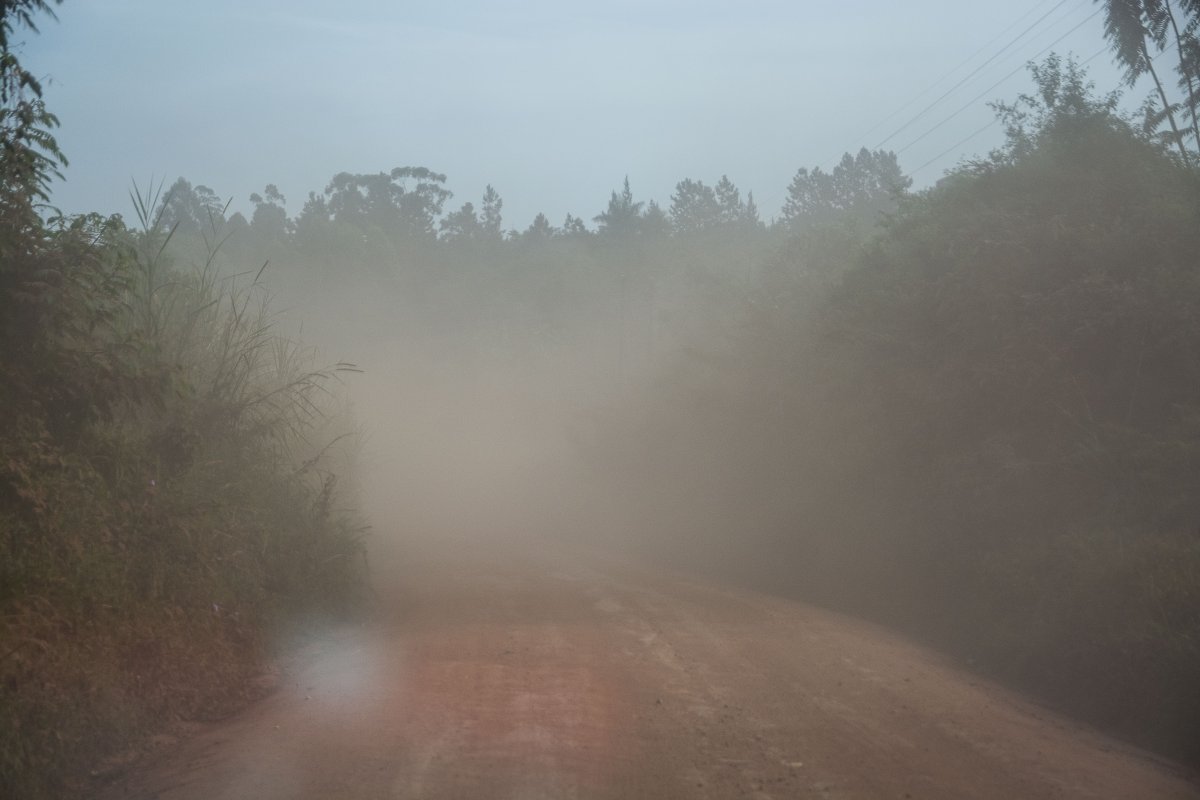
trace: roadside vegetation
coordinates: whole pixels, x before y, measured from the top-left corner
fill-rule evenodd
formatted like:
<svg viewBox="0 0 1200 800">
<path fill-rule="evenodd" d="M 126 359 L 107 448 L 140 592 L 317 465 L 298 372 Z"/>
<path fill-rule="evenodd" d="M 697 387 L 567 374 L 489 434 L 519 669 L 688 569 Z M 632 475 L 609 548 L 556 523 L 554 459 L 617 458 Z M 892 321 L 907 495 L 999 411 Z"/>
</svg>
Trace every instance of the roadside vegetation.
<svg viewBox="0 0 1200 800">
<path fill-rule="evenodd" d="M 461 366 L 480 353 L 531 379 L 531 403 L 576 402 L 570 429 L 590 490 L 609 492 L 603 509 L 580 513 L 570 527 L 617 537 L 658 557 L 887 622 L 959 655 L 965 662 L 1123 736 L 1195 762 L 1200 750 L 1200 504 L 1194 489 L 1200 474 L 1200 270 L 1200 192 L 1193 135 L 1171 133 L 1163 114 L 1125 115 L 1115 95 L 1098 93 L 1075 63 L 1054 57 L 1032 67 L 1032 90 L 996 110 L 1008 135 L 997 151 L 964 162 L 932 187 L 915 193 L 892 153 L 849 153 L 831 170 L 801 168 L 793 177 L 781 216 L 768 223 L 730 178 L 681 180 L 668 202 L 642 201 L 625 180 L 591 219 L 570 215 L 558 226 L 539 216 L 526 230 L 505 230 L 498 191 L 450 211 L 446 175 L 411 166 L 373 175 L 337 175 L 292 218 L 274 186 L 254 198 L 253 218 L 230 217 L 242 261 L 280 252 L 279 289 L 298 303 L 343 304 L 399 342 L 440 340 L 440 356 Z M 180 180 L 173 196 L 218 209 L 216 194 Z M 198 230 L 202 215 L 180 204 L 183 225 Z"/>
<path fill-rule="evenodd" d="M 335 338 L 367 336 L 384 347 L 423 347 L 463 372 L 482 362 L 529 380 L 530 429 L 570 409 L 568 431 L 588 492 L 572 495 L 547 479 L 544 495 L 589 502 L 557 516 L 558 527 L 618 540 L 660 558 L 882 621 L 926 640 L 1066 711 L 1170 755 L 1200 764 L 1200 195 L 1196 14 L 1191 3 L 1106 3 L 1111 43 L 1135 79 L 1154 66 L 1158 98 L 1172 57 L 1187 102 L 1163 105 L 1152 97 L 1134 119 L 1069 61 L 1053 57 L 1033 66 L 1030 93 L 995 108 L 1007 131 L 1005 144 L 916 192 L 892 152 L 849 152 L 833 169 L 799 169 L 779 217 L 764 221 L 752 198 L 724 175 L 682 179 L 666 203 L 638 199 L 627 177 L 594 215 L 506 230 L 499 190 L 454 207 L 447 176 L 422 166 L 334 176 L 293 214 L 274 184 L 249 198 L 252 212 L 230 214 L 216 191 L 181 178 L 160 194 L 134 195 L 139 225 L 97 216 L 58 219 L 45 204 L 60 159 L 37 85 L 4 49 L 4 181 L 0 205 L 0 658 L 0 794 L 55 796 L 54 780 L 162 721 L 219 707 L 255 670 L 273 632 L 299 612 L 338 611 L 354 603 L 361 570 L 360 524 L 346 512 L 333 466 L 350 440 L 335 394 L 339 365 L 322 369 L 305 348 L 275 334 L 263 283 Z M 44 2 L 6 4 L 5 34 Z"/>
<path fill-rule="evenodd" d="M 162 223 L 160 197 L 135 197 L 142 225 L 132 230 L 116 217 L 58 218 L 46 203 L 58 168 L 66 163 L 52 136 L 56 121 L 43 104 L 39 85 L 8 50 L 8 38 L 46 3 L 4 3 L 0 47 L 0 136 L 4 141 L 0 196 L 0 609 L 0 795 L 16 798 L 64 797 L 83 791 L 75 778 L 170 722 L 221 714 L 243 702 L 277 635 L 300 615 L 347 612 L 361 593 L 362 525 L 345 507 L 330 460 L 347 423 L 336 396 L 338 365 L 321 369 L 305 347 L 275 334 L 263 287 L 253 274 L 222 279 L 209 265 L 173 263 L 166 255 L 173 228 Z"/>
<path fill-rule="evenodd" d="M 706 351 L 675 360 L 671 380 L 658 383 L 609 459 L 647 465 L 657 484 L 627 484 L 653 526 L 680 532 L 662 545 L 662 554 L 694 553 L 712 569 L 890 623 L 949 649 L 976 667 L 1035 692 L 1049 703 L 1194 763 L 1200 756 L 1200 463 L 1200 181 L 1195 171 L 1116 113 L 1114 99 L 1094 96 L 1074 66 L 1052 59 L 1034 70 L 1035 92 L 999 110 L 1009 129 L 1007 146 L 948 175 L 935 188 L 901 199 L 900 208 L 864 236 L 841 221 L 800 230 L 775 254 L 745 301 L 736 332 L 711 341 Z"/>
</svg>

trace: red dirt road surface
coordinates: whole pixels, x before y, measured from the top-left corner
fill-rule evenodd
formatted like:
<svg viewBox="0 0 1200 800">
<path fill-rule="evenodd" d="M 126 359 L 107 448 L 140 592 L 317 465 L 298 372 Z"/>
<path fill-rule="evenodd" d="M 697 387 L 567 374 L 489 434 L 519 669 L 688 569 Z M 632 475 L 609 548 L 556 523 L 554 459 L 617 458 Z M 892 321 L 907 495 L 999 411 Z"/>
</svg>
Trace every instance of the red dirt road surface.
<svg viewBox="0 0 1200 800">
<path fill-rule="evenodd" d="M 152 766 L 116 780 L 103 796 L 164 800 L 307 798 L 496 798 L 506 800 L 612 798 L 1200 798 L 1194 774 L 1055 715 L 879 628 L 809 606 L 650 571 L 593 555 L 529 544 L 486 553 L 470 545 L 436 556 L 412 554 L 385 603 L 385 623 L 328 633 L 308 643 L 284 670 L 278 691 L 230 720 L 208 726 Z"/>
</svg>

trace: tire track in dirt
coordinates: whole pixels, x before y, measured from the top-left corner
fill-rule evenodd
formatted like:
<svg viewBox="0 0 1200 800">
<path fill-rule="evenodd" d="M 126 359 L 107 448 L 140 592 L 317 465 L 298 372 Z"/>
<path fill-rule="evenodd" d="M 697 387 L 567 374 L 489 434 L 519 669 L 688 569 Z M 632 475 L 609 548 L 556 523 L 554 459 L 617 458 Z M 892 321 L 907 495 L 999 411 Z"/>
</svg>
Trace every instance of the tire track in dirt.
<svg viewBox="0 0 1200 800">
<path fill-rule="evenodd" d="M 599 554 L 529 542 L 518 545 L 470 546 L 410 555 L 385 619 L 369 629 L 342 629 L 313 640 L 294 658 L 277 693 L 231 720 L 206 728 L 156 766 L 143 768 L 111 787 L 105 798 L 184 800 L 235 798 L 495 798 L 506 800 L 641 798 L 1200 798 L 1200 784 L 1185 770 L 1046 711 L 878 627 L 796 603 L 648 570 Z"/>
</svg>

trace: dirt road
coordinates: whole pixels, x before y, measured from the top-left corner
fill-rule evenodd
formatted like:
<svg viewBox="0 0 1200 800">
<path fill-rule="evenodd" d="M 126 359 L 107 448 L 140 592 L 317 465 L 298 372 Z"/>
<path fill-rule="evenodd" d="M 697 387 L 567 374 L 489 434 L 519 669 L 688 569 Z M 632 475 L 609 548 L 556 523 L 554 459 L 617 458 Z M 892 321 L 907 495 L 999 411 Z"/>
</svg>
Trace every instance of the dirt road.
<svg viewBox="0 0 1200 800">
<path fill-rule="evenodd" d="M 1070 722 L 952 666 L 940 657 L 872 626 L 810 607 L 530 543 L 498 555 L 469 545 L 437 556 L 414 556 L 385 603 L 396 613 L 383 624 L 331 633 L 308 645 L 286 670 L 276 693 L 231 720 L 204 729 L 155 767 L 114 783 L 106 797 L 208 800 L 223 798 L 505 798 L 1005 798 L 1200 798 L 1200 785 L 1179 768 Z"/>
</svg>

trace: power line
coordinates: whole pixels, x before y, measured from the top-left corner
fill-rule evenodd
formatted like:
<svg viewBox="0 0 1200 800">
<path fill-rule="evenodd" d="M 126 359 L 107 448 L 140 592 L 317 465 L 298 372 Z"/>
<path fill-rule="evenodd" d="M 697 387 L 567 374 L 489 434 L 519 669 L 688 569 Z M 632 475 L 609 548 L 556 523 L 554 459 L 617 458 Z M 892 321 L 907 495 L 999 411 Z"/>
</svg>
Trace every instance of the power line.
<svg viewBox="0 0 1200 800">
<path fill-rule="evenodd" d="M 927 161 L 912 171 L 909 175 L 914 175 L 919 172 L 948 155 L 960 147 L 998 124 L 1000 120 L 995 117 L 992 121 Z M 1092 61 L 1100 55 L 1108 50 L 1107 46 L 1102 48 L 1081 63 L 1080 66 L 1084 66 Z"/>
<path fill-rule="evenodd" d="M 900 149 L 896 154 L 901 154 L 916 144 L 921 141 L 966 110 L 975 105 L 975 103 L 1025 68 L 1027 64 L 1021 64 L 998 81 L 977 95 L 961 107 Z M 1079 23 L 1060 36 L 1029 59 L 1030 62 L 1045 53 L 1098 15 L 1104 9 L 1100 8 L 1095 11 Z"/>
<path fill-rule="evenodd" d="M 1109 49 L 1108 46 L 1105 46 L 1079 64 L 1080 66 L 1084 66 L 1091 62 Z"/>
<path fill-rule="evenodd" d="M 1040 0 L 1023 14 L 1003 29 L 994 37 L 953 68 L 944 73 L 925 89 L 873 126 L 856 139 L 860 143 L 864 142 L 870 135 L 897 116 L 927 94 L 952 75 L 957 72 L 983 53 L 1039 8 L 1052 0 Z"/>
<path fill-rule="evenodd" d="M 996 125 L 1000 122 L 997 118 L 993 120 L 937 155 L 927 161 L 912 171 L 909 175 L 914 175 L 956 150 L 960 147 Z"/>
<path fill-rule="evenodd" d="M 881 149 L 889 141 L 901 133 L 929 112 L 951 94 L 966 83 L 1005 52 L 1026 36 L 1030 32 L 1061 7 L 1070 0 L 1061 0 L 1049 10 L 966 76 L 884 139 L 874 149 Z"/>
</svg>

